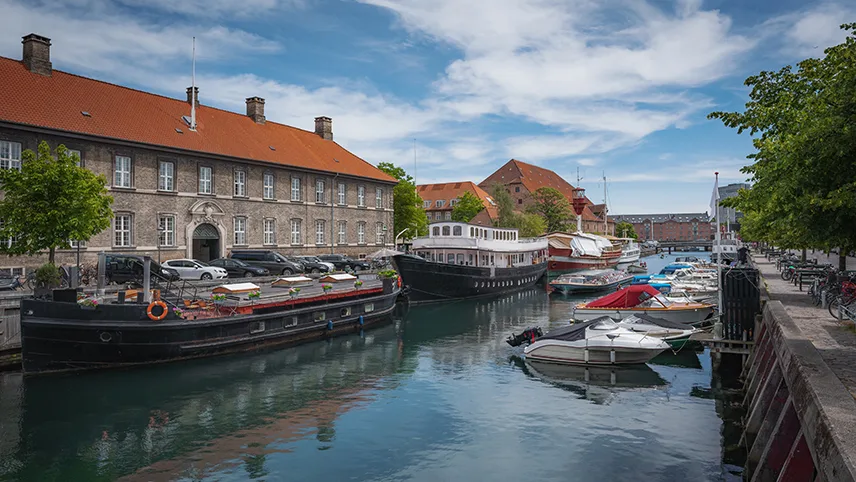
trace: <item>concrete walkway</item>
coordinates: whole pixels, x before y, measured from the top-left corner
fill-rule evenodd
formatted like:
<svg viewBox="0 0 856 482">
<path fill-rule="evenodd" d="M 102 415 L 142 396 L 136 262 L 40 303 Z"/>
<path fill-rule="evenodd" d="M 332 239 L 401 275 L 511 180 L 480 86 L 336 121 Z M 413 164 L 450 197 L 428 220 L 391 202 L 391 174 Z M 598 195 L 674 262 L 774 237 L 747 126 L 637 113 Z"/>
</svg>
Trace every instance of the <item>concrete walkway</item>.
<svg viewBox="0 0 856 482">
<path fill-rule="evenodd" d="M 783 280 L 775 266 L 775 262 L 770 262 L 760 255 L 752 257 L 761 274 L 770 298 L 782 302 L 788 313 L 800 329 L 805 337 L 810 340 L 832 371 L 841 381 L 854 397 L 856 397 L 856 333 L 850 324 L 839 323 L 830 315 L 827 309 L 814 305 L 807 293 L 806 285 L 801 293 L 796 286 Z M 825 262 L 821 254 L 820 262 Z M 833 257 L 836 264 L 838 257 Z"/>
</svg>

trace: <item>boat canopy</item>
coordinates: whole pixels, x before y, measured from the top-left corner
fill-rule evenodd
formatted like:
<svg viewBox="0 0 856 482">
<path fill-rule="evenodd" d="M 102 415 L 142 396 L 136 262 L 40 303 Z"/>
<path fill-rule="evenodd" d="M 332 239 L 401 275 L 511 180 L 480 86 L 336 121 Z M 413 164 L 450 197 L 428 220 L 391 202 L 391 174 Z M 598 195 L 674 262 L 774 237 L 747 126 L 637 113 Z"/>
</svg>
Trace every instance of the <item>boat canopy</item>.
<svg viewBox="0 0 856 482">
<path fill-rule="evenodd" d="M 573 234 L 555 233 L 548 234 L 549 246 L 558 249 L 571 249 L 575 256 L 593 256 L 598 257 L 602 256 L 603 250 L 614 247 L 609 240 L 603 237 L 586 233 L 578 233 Z"/>
<path fill-rule="evenodd" d="M 662 293 L 650 285 L 644 284 L 631 285 L 623 289 L 605 296 L 599 299 L 587 303 L 585 307 L 612 308 L 628 308 L 637 306 L 644 302 L 661 294 Z"/>
<path fill-rule="evenodd" d="M 628 323 L 651 324 L 665 328 L 669 328 L 683 330 L 693 330 L 694 328 L 690 325 L 655 317 L 642 313 L 636 313 L 621 321 Z"/>
<path fill-rule="evenodd" d="M 594 328 L 598 325 L 609 323 L 613 324 L 613 328 L 617 328 L 613 320 L 607 316 L 603 316 L 589 321 L 569 325 L 558 328 L 547 333 L 538 339 L 553 339 L 567 341 L 575 341 L 585 339 L 585 332 L 587 328 Z"/>
</svg>

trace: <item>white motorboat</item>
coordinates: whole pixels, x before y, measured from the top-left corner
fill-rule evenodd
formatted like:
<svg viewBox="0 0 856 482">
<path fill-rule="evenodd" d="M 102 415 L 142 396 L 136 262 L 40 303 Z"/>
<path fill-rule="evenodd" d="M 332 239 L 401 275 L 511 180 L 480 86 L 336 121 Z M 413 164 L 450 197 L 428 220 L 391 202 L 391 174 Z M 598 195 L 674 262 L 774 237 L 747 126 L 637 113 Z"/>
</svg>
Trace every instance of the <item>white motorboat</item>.
<svg viewBox="0 0 856 482">
<path fill-rule="evenodd" d="M 669 345 L 662 339 L 635 332 L 620 326 L 611 318 L 604 316 L 587 322 L 574 324 L 559 328 L 535 339 L 523 350 L 527 360 L 576 365 L 609 365 L 645 363 L 657 355 L 668 349 Z"/>
<path fill-rule="evenodd" d="M 713 315 L 714 306 L 710 304 L 689 302 L 685 303 L 677 303 L 669 299 L 656 288 L 648 284 L 633 284 L 623 289 L 593 301 L 578 304 L 574 307 L 572 317 L 576 320 L 590 320 L 606 316 L 616 320 L 621 320 L 631 315 L 640 313 L 674 322 L 678 322 L 692 325 L 702 323 Z"/>
<path fill-rule="evenodd" d="M 621 245 L 621 255 L 618 262 L 620 264 L 637 262 L 640 258 L 641 250 L 638 244 L 631 238 L 619 238 L 618 240 Z"/>
<path fill-rule="evenodd" d="M 673 322 L 650 316 L 643 314 L 636 314 L 623 319 L 616 324 L 635 332 L 644 334 L 662 339 L 673 348 L 680 348 L 688 342 L 691 335 L 701 331 L 693 326 L 681 323 Z"/>
</svg>

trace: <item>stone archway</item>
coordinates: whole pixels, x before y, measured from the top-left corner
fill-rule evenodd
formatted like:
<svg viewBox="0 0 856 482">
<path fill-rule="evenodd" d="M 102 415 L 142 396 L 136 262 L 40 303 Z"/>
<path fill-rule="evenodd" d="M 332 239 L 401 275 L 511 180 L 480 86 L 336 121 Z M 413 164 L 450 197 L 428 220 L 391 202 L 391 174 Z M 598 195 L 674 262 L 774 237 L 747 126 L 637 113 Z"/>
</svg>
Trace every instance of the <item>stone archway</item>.
<svg viewBox="0 0 856 482">
<path fill-rule="evenodd" d="M 226 230 L 222 222 L 226 212 L 215 202 L 210 200 L 200 200 L 193 204 L 189 210 L 191 220 L 186 227 L 185 233 L 187 257 L 207 261 L 225 256 L 226 236 Z"/>
</svg>

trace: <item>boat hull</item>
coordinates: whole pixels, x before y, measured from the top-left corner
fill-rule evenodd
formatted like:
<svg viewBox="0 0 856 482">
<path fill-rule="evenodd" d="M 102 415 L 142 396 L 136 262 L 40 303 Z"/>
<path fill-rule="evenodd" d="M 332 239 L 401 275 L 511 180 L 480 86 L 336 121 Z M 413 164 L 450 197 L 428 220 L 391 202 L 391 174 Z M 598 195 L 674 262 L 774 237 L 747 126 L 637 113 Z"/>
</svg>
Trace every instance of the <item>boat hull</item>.
<svg viewBox="0 0 856 482">
<path fill-rule="evenodd" d="M 527 360 L 532 360 L 553 363 L 577 365 L 612 365 L 645 363 L 667 349 L 662 346 L 657 346 L 648 348 L 640 347 L 627 347 L 615 345 L 599 345 L 586 347 L 584 342 L 571 342 L 549 339 L 536 342 L 525 349 L 524 353 Z"/>
<path fill-rule="evenodd" d="M 619 259 L 618 263 L 620 264 L 627 263 L 631 263 L 640 260 L 640 250 L 637 248 L 627 252 L 623 252 Z"/>
<path fill-rule="evenodd" d="M 629 284 L 633 280 L 632 276 L 627 278 L 600 285 L 567 284 L 552 282 L 549 285 L 556 290 L 564 294 L 579 293 L 589 293 L 609 290 L 613 290 L 622 286 Z"/>
<path fill-rule="evenodd" d="M 409 256 L 394 256 L 393 261 L 405 286 L 409 287 L 409 301 L 415 304 L 499 295 L 531 287 L 543 277 L 546 271 L 546 262 L 531 265 L 505 268 L 490 268 L 432 262 Z"/>
<path fill-rule="evenodd" d="M 193 320 L 167 320 L 155 322 L 146 317 L 146 304 L 102 305 L 95 310 L 82 309 L 78 304 L 28 299 L 22 300 L 22 365 L 25 375 L 84 370 L 125 367 L 177 361 L 293 344 L 353 332 L 390 319 L 401 290 L 395 286 L 380 294 L 278 311 Z"/>
<path fill-rule="evenodd" d="M 548 264 L 550 275 L 556 275 L 583 270 L 596 269 L 605 269 L 617 267 L 619 257 L 568 256 L 555 255 L 551 255 L 548 260 Z"/>
<path fill-rule="evenodd" d="M 695 325 L 701 323 L 711 317 L 714 311 L 713 307 L 687 308 L 660 309 L 652 308 L 585 308 L 578 306 L 573 311 L 573 318 L 578 321 L 591 320 L 604 316 L 608 316 L 614 320 L 618 321 L 635 314 L 644 314 L 669 321 Z"/>
</svg>

